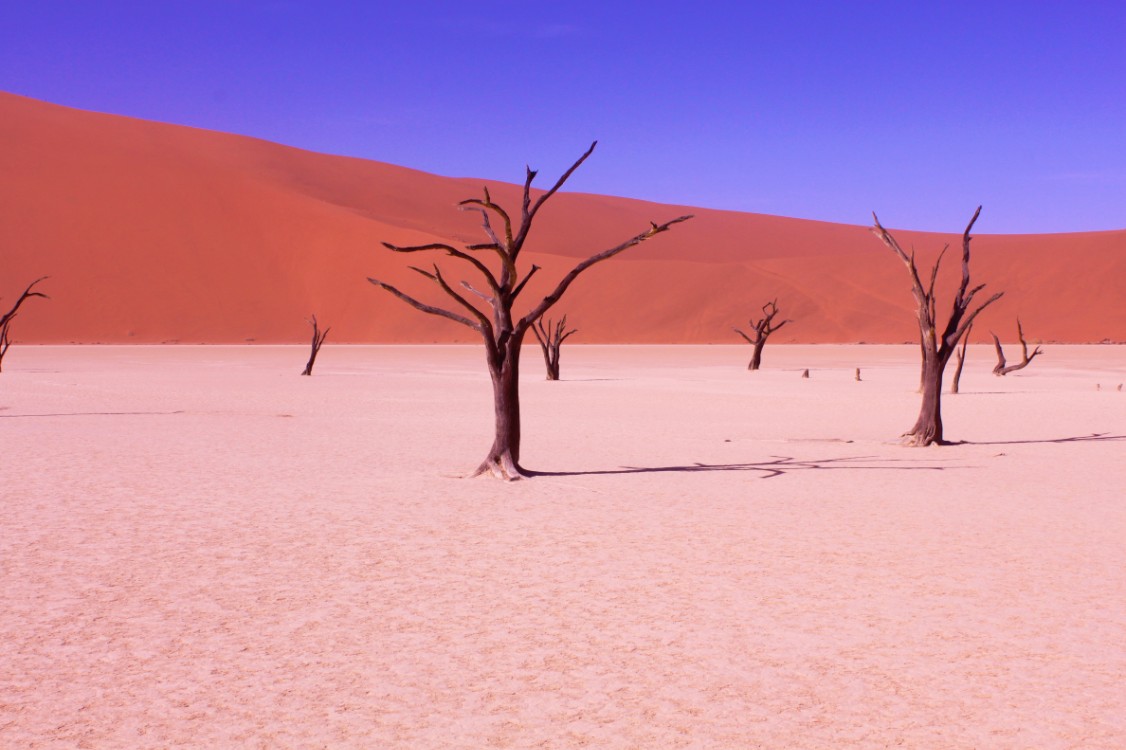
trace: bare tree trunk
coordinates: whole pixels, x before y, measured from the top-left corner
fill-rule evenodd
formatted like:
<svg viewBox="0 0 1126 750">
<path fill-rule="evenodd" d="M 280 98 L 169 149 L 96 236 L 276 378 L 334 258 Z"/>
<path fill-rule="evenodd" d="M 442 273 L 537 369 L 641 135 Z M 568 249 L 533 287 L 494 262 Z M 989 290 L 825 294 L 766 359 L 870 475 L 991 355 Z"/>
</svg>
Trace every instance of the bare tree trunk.
<svg viewBox="0 0 1126 750">
<path fill-rule="evenodd" d="M 752 356 L 748 366 L 748 370 L 757 371 L 761 365 L 762 351 L 766 342 L 765 338 L 761 338 L 753 344 Z"/>
<path fill-rule="evenodd" d="M 550 381 L 558 381 L 560 377 L 559 352 L 557 348 L 544 349 L 545 366 L 546 370 L 546 379 Z"/>
<path fill-rule="evenodd" d="M 518 342 L 501 353 L 490 358 L 488 362 L 494 395 L 495 431 L 494 441 L 485 459 L 473 473 L 473 477 L 488 473 L 495 477 L 507 480 L 519 479 L 526 475 L 519 463 L 520 454 L 521 428 L 519 393 L 519 359 L 522 345 Z"/>
<path fill-rule="evenodd" d="M 313 329 L 311 345 L 311 352 L 307 363 L 301 375 L 306 376 L 311 376 L 314 364 L 317 356 L 330 328 L 326 328 L 323 332 L 319 331 L 316 315 L 312 315 L 309 322 Z"/>
<path fill-rule="evenodd" d="M 951 394 L 959 394 L 960 379 L 965 361 L 967 347 L 972 327 L 967 328 L 960 347 L 957 352 L 957 365 L 954 374 L 950 390 Z"/>
<path fill-rule="evenodd" d="M 924 377 L 921 406 L 918 417 L 913 427 L 905 436 L 905 444 L 922 446 L 944 443 L 941 409 L 942 375 L 946 362 L 935 356 L 928 356 L 924 361 Z"/>
</svg>

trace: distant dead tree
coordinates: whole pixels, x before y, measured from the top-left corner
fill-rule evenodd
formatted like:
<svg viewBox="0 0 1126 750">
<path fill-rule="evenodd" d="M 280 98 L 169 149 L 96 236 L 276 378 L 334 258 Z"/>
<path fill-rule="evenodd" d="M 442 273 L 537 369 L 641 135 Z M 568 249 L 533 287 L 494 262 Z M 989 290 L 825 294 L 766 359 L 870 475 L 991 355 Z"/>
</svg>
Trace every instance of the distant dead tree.
<svg viewBox="0 0 1126 750">
<path fill-rule="evenodd" d="M 431 270 L 411 266 L 413 270 L 438 286 L 458 307 L 452 310 L 434 306 L 421 301 L 380 280 L 369 277 L 370 281 L 421 312 L 443 317 L 477 331 L 482 337 L 493 388 L 495 420 L 494 441 L 485 458 L 471 477 L 487 473 L 510 481 L 530 475 L 520 467 L 519 361 L 523 341 L 528 329 L 550 309 L 583 271 L 691 218 L 688 214 L 660 224 L 652 222 L 648 229 L 618 245 L 591 256 L 574 266 L 549 293 L 520 317 L 513 312 L 517 299 L 539 267 L 533 264 L 525 275 L 518 271 L 517 264 L 535 217 L 545 202 L 557 192 L 571 175 L 594 152 L 595 143 L 546 191 L 533 200 L 530 186 L 537 173 L 527 167 L 519 220 L 515 221 L 510 213 L 493 201 L 486 187 L 481 198 L 471 198 L 460 202 L 461 208 L 480 212 L 487 242 L 463 245 L 463 250 L 442 242 L 403 247 L 384 242 L 386 248 L 397 253 L 442 252 L 472 266 L 485 284 L 482 290 L 463 280 L 459 286 L 484 302 L 474 304 L 449 283 L 436 263 Z M 492 267 L 477 256 L 483 252 L 496 257 Z"/>
<path fill-rule="evenodd" d="M 563 341 L 578 331 L 576 329 L 566 330 L 566 314 L 560 320 L 555 323 L 548 319 L 545 326 L 542 318 L 533 323 L 532 330 L 541 348 L 546 366 L 546 379 L 550 381 L 559 381 L 559 367 L 560 351 Z"/>
<path fill-rule="evenodd" d="M 1025 340 L 1021 324 L 1018 317 L 1017 322 L 1019 340 L 1022 350 L 1022 360 L 1017 364 L 1007 366 L 1001 343 L 995 333 L 991 332 L 994 343 L 998 361 L 992 372 L 997 376 L 1003 376 L 1026 367 L 1042 351 L 1038 345 L 1030 356 L 1028 346 Z"/>
<path fill-rule="evenodd" d="M 328 333 L 331 328 L 327 328 L 322 331 L 319 330 L 318 323 L 315 315 L 306 321 L 312 326 L 311 354 L 301 376 L 311 376 L 315 360 Z"/>
<path fill-rule="evenodd" d="M 48 298 L 46 294 L 34 290 L 35 286 L 49 277 L 44 276 L 33 281 L 23 292 L 9 311 L 0 316 L 0 370 L 2 370 L 2 361 L 11 344 L 10 329 L 11 322 L 16 317 L 21 306 L 25 300 L 35 297 Z"/>
<path fill-rule="evenodd" d="M 997 293 L 971 311 L 971 304 L 976 294 L 984 288 L 984 284 L 970 288 L 970 232 L 981 211 L 979 205 L 962 236 L 962 278 L 954 299 L 950 315 L 940 334 L 938 329 L 935 293 L 935 284 L 944 250 L 933 266 L 928 284 L 924 285 L 915 262 L 914 251 L 908 256 L 890 233 L 882 226 L 874 213 L 873 233 L 903 261 L 910 275 L 916 302 L 923 360 L 922 366 L 923 378 L 922 402 L 919 415 L 912 429 L 903 435 L 905 444 L 919 446 L 945 443 L 941 415 L 941 387 L 945 366 L 973 321 L 981 311 L 1001 297 L 1003 293 Z"/>
<path fill-rule="evenodd" d="M 769 336 L 792 320 L 784 320 L 776 325 L 772 322 L 779 312 L 776 304 L 776 300 L 765 303 L 762 307 L 764 316 L 758 320 L 751 319 L 749 323 L 754 332 L 754 338 L 738 328 L 732 329 L 753 346 L 752 357 L 748 365 L 748 370 L 756 370 L 760 367 L 762 350 Z"/>
<path fill-rule="evenodd" d="M 957 365 L 953 377 L 950 392 L 950 394 L 959 394 L 960 378 L 963 370 L 966 354 L 967 346 L 972 330 L 972 325 L 967 327 L 965 335 L 963 337 L 961 345 L 956 354 L 957 358 Z"/>
</svg>

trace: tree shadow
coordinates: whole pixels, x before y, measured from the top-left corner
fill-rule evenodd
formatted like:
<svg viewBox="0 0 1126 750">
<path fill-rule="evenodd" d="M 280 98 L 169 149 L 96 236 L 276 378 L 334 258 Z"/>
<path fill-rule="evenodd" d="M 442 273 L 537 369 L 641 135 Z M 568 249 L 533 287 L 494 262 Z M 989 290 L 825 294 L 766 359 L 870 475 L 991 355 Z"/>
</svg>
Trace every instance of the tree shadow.
<svg viewBox="0 0 1126 750">
<path fill-rule="evenodd" d="M 608 377 L 604 378 L 592 377 L 588 378 L 560 377 L 560 380 L 553 382 L 614 382 L 623 380 L 623 378 L 612 378 Z"/>
<path fill-rule="evenodd" d="M 771 456 L 772 460 L 742 463 L 714 464 L 694 463 L 690 464 L 652 467 L 622 467 L 615 469 L 576 471 L 546 471 L 524 470 L 530 476 L 583 476 L 655 473 L 738 472 L 757 472 L 762 474 L 761 479 L 773 478 L 793 471 L 824 470 L 906 470 L 940 471 L 949 468 L 966 468 L 962 467 L 909 464 L 911 459 L 886 459 L 875 456 L 859 456 L 810 460 L 781 456 Z"/>
<path fill-rule="evenodd" d="M 0 414 L 0 418 L 26 418 L 59 417 L 92 416 L 126 416 L 149 415 L 173 415 L 186 413 L 180 409 L 176 411 L 132 411 L 110 412 L 75 412 L 53 413 L 19 414 Z"/>
<path fill-rule="evenodd" d="M 1089 435 L 1068 437 L 1052 439 L 1038 439 L 995 441 L 956 441 L 948 444 L 953 445 L 1006 445 L 1029 444 L 1060 444 L 1090 442 L 1109 442 L 1126 441 L 1126 435 L 1112 435 L 1108 433 L 1093 433 Z"/>
</svg>

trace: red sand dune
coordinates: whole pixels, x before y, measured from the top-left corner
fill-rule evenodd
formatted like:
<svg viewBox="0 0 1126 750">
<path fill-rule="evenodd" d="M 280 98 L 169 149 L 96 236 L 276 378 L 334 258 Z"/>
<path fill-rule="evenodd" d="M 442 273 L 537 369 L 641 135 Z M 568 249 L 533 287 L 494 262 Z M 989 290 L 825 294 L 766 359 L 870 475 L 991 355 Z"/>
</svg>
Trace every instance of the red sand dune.
<svg viewBox="0 0 1126 750">
<path fill-rule="evenodd" d="M 8 304 L 34 277 L 51 276 L 41 288 L 53 299 L 31 301 L 12 331 L 25 342 L 295 342 L 308 336 L 304 317 L 315 312 L 336 342 L 470 342 L 475 334 L 457 325 L 415 312 L 365 282 L 373 275 L 426 295 L 428 282 L 407 271 L 408 259 L 383 251 L 380 241 L 481 240 L 476 214 L 457 211 L 456 201 L 479 194 L 482 180 L 444 178 L 378 162 L 312 153 L 250 138 L 82 111 L 0 92 L 0 305 Z M 558 278 L 579 257 L 604 249 L 658 221 L 692 212 L 696 219 L 586 273 L 554 312 L 568 312 L 582 342 L 736 343 L 731 327 L 744 324 L 766 301 L 777 297 L 784 316 L 796 319 L 777 338 L 789 342 L 901 342 L 914 340 L 912 300 L 904 268 L 864 227 L 658 204 L 613 197 L 562 193 L 545 206 L 528 247 L 544 284 Z M 977 235 L 974 245 L 974 279 L 1006 297 L 983 315 L 973 340 L 985 341 L 989 327 L 1012 340 L 1018 314 L 1030 339 L 1073 342 L 1126 341 L 1126 230 L 1109 232 L 1043 235 Z M 956 252 L 959 236 L 901 231 L 895 234 L 928 261 L 945 242 Z M 500 203 L 515 207 L 519 187 L 489 183 Z M 947 263 L 947 281 L 957 273 L 956 254 Z M 597 154 L 583 169 L 599 169 Z"/>
</svg>

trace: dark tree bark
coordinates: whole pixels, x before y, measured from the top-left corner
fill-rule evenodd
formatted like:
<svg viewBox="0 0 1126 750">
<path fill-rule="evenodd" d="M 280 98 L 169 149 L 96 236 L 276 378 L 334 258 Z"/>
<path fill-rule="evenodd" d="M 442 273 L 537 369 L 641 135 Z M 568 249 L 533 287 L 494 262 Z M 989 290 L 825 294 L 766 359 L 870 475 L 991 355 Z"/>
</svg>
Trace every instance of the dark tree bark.
<svg viewBox="0 0 1126 750">
<path fill-rule="evenodd" d="M 900 258 L 908 269 L 916 302 L 922 354 L 922 402 L 918 418 L 911 430 L 904 434 L 904 444 L 922 446 L 945 443 L 941 413 L 941 391 L 944 370 L 960 341 L 979 313 L 1002 296 L 999 292 L 971 310 L 973 297 L 984 288 L 984 284 L 970 288 L 970 256 L 971 230 L 981 211 L 979 205 L 962 236 L 962 278 L 954 298 L 951 314 L 940 331 L 938 326 L 935 293 L 935 284 L 945 247 L 936 261 L 930 275 L 929 284 L 925 285 L 920 277 L 913 252 L 908 256 L 894 238 L 880 223 L 874 213 L 873 233 Z"/>
<path fill-rule="evenodd" d="M 749 324 L 754 333 L 754 338 L 736 327 L 732 329 L 753 346 L 752 356 L 747 369 L 753 371 L 759 369 L 761 362 L 761 356 L 762 350 L 769 336 L 792 320 L 785 320 L 774 326 L 773 321 L 778 312 L 776 300 L 763 304 L 762 309 L 765 316 L 758 320 L 750 319 Z"/>
<path fill-rule="evenodd" d="M 1038 345 L 1030 356 L 1028 350 L 1028 346 L 1023 334 L 1022 327 L 1018 317 L 1017 323 L 1019 340 L 1022 350 L 1022 361 L 1014 365 L 1007 365 L 1001 344 L 996 334 L 991 332 L 991 335 L 994 341 L 996 353 L 998 358 L 998 363 L 993 369 L 993 374 L 997 376 L 1003 376 L 1026 367 L 1042 351 Z"/>
<path fill-rule="evenodd" d="M 558 381 L 560 371 L 559 366 L 561 345 L 564 341 L 573 334 L 577 332 L 577 329 L 566 331 L 566 314 L 558 322 L 554 323 L 549 319 L 545 325 L 542 318 L 533 323 L 532 330 L 541 348 L 545 362 L 546 370 L 546 379 L 550 381 Z"/>
<path fill-rule="evenodd" d="M 972 329 L 972 325 L 967 328 L 960 347 L 957 351 L 957 365 L 953 377 L 950 392 L 950 394 L 959 394 L 960 378 L 963 370 L 968 342 Z"/>
<path fill-rule="evenodd" d="M 438 286 L 457 306 L 452 310 L 425 303 L 380 280 L 369 278 L 370 282 L 422 312 L 446 318 L 477 331 L 482 338 L 494 392 L 495 434 L 492 448 L 471 477 L 487 473 L 510 481 L 529 475 L 520 467 L 520 445 L 521 429 L 518 382 L 521 347 L 527 330 L 555 304 L 580 274 L 595 264 L 610 258 L 690 218 L 687 214 L 662 224 L 652 223 L 648 229 L 616 246 L 590 256 L 572 268 L 548 294 L 521 316 L 514 311 L 517 299 L 539 267 L 532 265 L 525 275 L 518 270 L 517 263 L 535 217 L 545 202 L 557 192 L 571 175 L 594 151 L 596 141 L 549 189 L 533 200 L 531 185 L 537 173 L 528 167 L 524 183 L 522 205 L 518 219 L 493 201 L 486 187 L 482 198 L 465 199 L 459 204 L 462 208 L 479 212 L 488 242 L 464 245 L 462 249 L 443 243 L 403 247 L 384 242 L 386 248 L 396 253 L 440 252 L 472 266 L 483 281 L 484 289 L 479 289 L 463 279 L 459 286 L 484 302 L 474 303 L 450 284 L 436 263 L 429 270 L 411 266 L 413 270 Z M 490 265 L 480 259 L 480 252 L 494 259 Z"/>
<path fill-rule="evenodd" d="M 42 277 L 31 282 L 16 301 L 11 309 L 0 317 L 0 371 L 2 371 L 2 361 L 11 344 L 10 327 L 12 320 L 16 317 L 21 306 L 27 299 L 35 297 L 48 298 L 44 293 L 34 291 L 34 287 L 49 277 Z"/>
<path fill-rule="evenodd" d="M 315 314 L 308 320 L 313 330 L 312 335 L 310 356 L 306 365 L 301 375 L 306 376 L 311 376 L 315 360 L 328 333 L 331 329 L 327 328 L 322 331 L 319 330 L 318 323 Z"/>
</svg>

